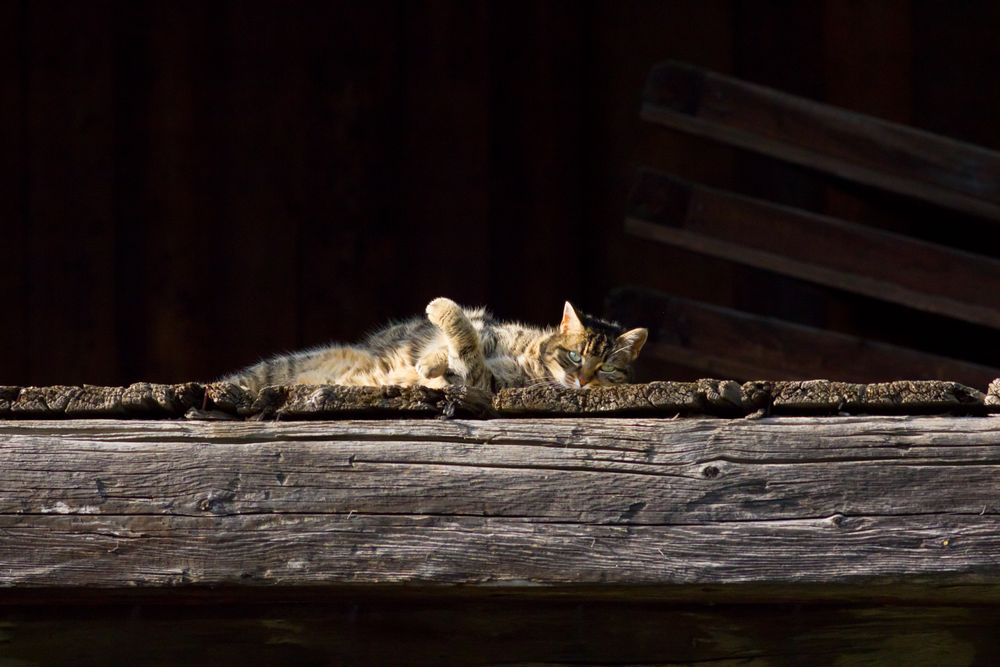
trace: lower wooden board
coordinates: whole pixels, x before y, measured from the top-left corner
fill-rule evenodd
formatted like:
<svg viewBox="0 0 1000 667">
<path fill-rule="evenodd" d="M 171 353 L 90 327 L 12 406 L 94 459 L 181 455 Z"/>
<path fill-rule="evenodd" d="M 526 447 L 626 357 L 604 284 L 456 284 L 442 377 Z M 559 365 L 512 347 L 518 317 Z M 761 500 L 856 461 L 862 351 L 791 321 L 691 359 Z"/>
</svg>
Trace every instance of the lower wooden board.
<svg viewBox="0 0 1000 667">
<path fill-rule="evenodd" d="M 851 585 L 871 598 L 891 597 L 899 586 L 922 586 L 931 600 L 943 586 L 979 602 L 995 594 L 1000 582 L 1000 511 L 994 487 L 1000 471 L 1000 417 L 661 419 L 615 418 L 268 422 L 0 421 L 0 587 L 22 588 L 407 585 L 493 587 L 628 586 Z"/>
<path fill-rule="evenodd" d="M 399 599 L 362 597 L 332 597 L 305 605 L 292 600 L 261 603 L 184 605 L 147 603 L 0 608 L 0 665 L 74 666 L 85 664 L 170 665 L 339 665 L 548 664 L 879 665 L 949 665 L 998 664 L 1000 653 L 995 637 L 1000 625 L 1000 610 L 995 608 L 932 606 L 677 605 L 629 601 L 456 599 L 436 597 Z"/>
</svg>

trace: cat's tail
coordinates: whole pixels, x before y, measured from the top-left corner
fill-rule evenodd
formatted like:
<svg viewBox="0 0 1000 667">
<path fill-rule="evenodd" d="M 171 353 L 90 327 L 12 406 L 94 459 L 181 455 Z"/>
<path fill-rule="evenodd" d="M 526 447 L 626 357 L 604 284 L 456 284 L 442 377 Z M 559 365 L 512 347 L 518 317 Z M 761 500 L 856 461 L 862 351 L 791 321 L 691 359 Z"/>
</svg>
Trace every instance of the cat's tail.
<svg viewBox="0 0 1000 667">
<path fill-rule="evenodd" d="M 263 361 L 233 373 L 217 378 L 214 382 L 234 384 L 252 392 L 258 391 L 263 387 L 269 384 L 267 380 L 269 373 L 268 369 L 269 361 Z"/>
<path fill-rule="evenodd" d="M 428 318 L 444 335 L 447 341 L 449 357 L 448 365 L 451 371 L 463 377 L 467 386 L 490 390 L 492 377 L 485 360 L 479 334 L 460 306 L 450 299 L 440 297 L 431 301 L 426 308 Z"/>
<path fill-rule="evenodd" d="M 293 384 L 301 373 L 309 368 L 316 353 L 311 350 L 301 352 L 279 355 L 266 359 L 227 376 L 220 378 L 219 382 L 233 383 L 251 391 L 258 391 L 267 386 Z"/>
</svg>

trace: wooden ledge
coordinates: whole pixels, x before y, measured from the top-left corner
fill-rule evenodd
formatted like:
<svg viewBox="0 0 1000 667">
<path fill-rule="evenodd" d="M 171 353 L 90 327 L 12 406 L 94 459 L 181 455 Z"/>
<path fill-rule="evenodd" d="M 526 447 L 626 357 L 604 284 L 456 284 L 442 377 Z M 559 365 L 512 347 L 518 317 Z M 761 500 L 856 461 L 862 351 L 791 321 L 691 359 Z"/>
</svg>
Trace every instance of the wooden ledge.
<svg viewBox="0 0 1000 667">
<path fill-rule="evenodd" d="M 981 414 L 1000 411 L 1000 381 L 993 381 L 987 394 L 955 382 L 933 381 L 902 381 L 867 384 L 827 381 L 757 381 L 740 384 L 732 381 L 707 379 L 694 382 L 657 382 L 582 390 L 545 386 L 502 390 L 495 395 L 464 387 L 442 389 L 391 387 L 275 386 L 253 393 L 228 383 L 167 385 L 139 383 L 127 387 L 73 386 L 29 387 L 0 387 L 0 419 L 117 418 L 180 418 L 212 420 L 294 420 L 363 418 L 463 417 L 474 418 L 570 416 L 682 416 L 700 415 L 731 417 L 774 415 L 897 414 Z"/>
</svg>

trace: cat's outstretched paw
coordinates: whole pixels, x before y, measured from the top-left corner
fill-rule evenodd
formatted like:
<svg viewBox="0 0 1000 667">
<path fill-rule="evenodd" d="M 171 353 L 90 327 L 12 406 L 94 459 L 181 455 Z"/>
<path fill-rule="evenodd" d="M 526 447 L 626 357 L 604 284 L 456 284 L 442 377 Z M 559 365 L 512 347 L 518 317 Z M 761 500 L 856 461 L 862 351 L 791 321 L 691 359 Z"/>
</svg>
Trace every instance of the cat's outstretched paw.
<svg viewBox="0 0 1000 667">
<path fill-rule="evenodd" d="M 430 321 L 438 327 L 443 327 L 447 321 L 458 316 L 462 316 L 462 311 L 460 306 L 455 302 L 445 297 L 439 297 L 432 300 L 427 306 L 425 311 Z"/>
<path fill-rule="evenodd" d="M 448 355 L 447 350 L 442 349 L 423 355 L 416 363 L 416 370 L 424 379 L 432 379 L 444 376 L 448 369 Z"/>
</svg>

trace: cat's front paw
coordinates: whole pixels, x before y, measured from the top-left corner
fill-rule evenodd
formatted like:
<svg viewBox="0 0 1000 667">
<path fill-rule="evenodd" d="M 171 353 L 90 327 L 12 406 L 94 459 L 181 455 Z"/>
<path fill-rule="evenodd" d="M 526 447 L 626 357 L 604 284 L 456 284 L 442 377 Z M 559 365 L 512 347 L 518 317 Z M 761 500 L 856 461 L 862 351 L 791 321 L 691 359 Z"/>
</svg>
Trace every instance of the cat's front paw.
<svg viewBox="0 0 1000 667">
<path fill-rule="evenodd" d="M 461 307 L 455 302 L 450 299 L 443 297 L 439 297 L 432 300 L 427 306 L 425 311 L 430 321 L 438 327 L 442 327 L 445 322 L 461 314 Z"/>
<path fill-rule="evenodd" d="M 420 376 L 426 379 L 432 379 L 444 376 L 448 369 L 448 355 L 446 350 L 443 349 L 423 355 L 416 363 L 416 369 Z"/>
</svg>

